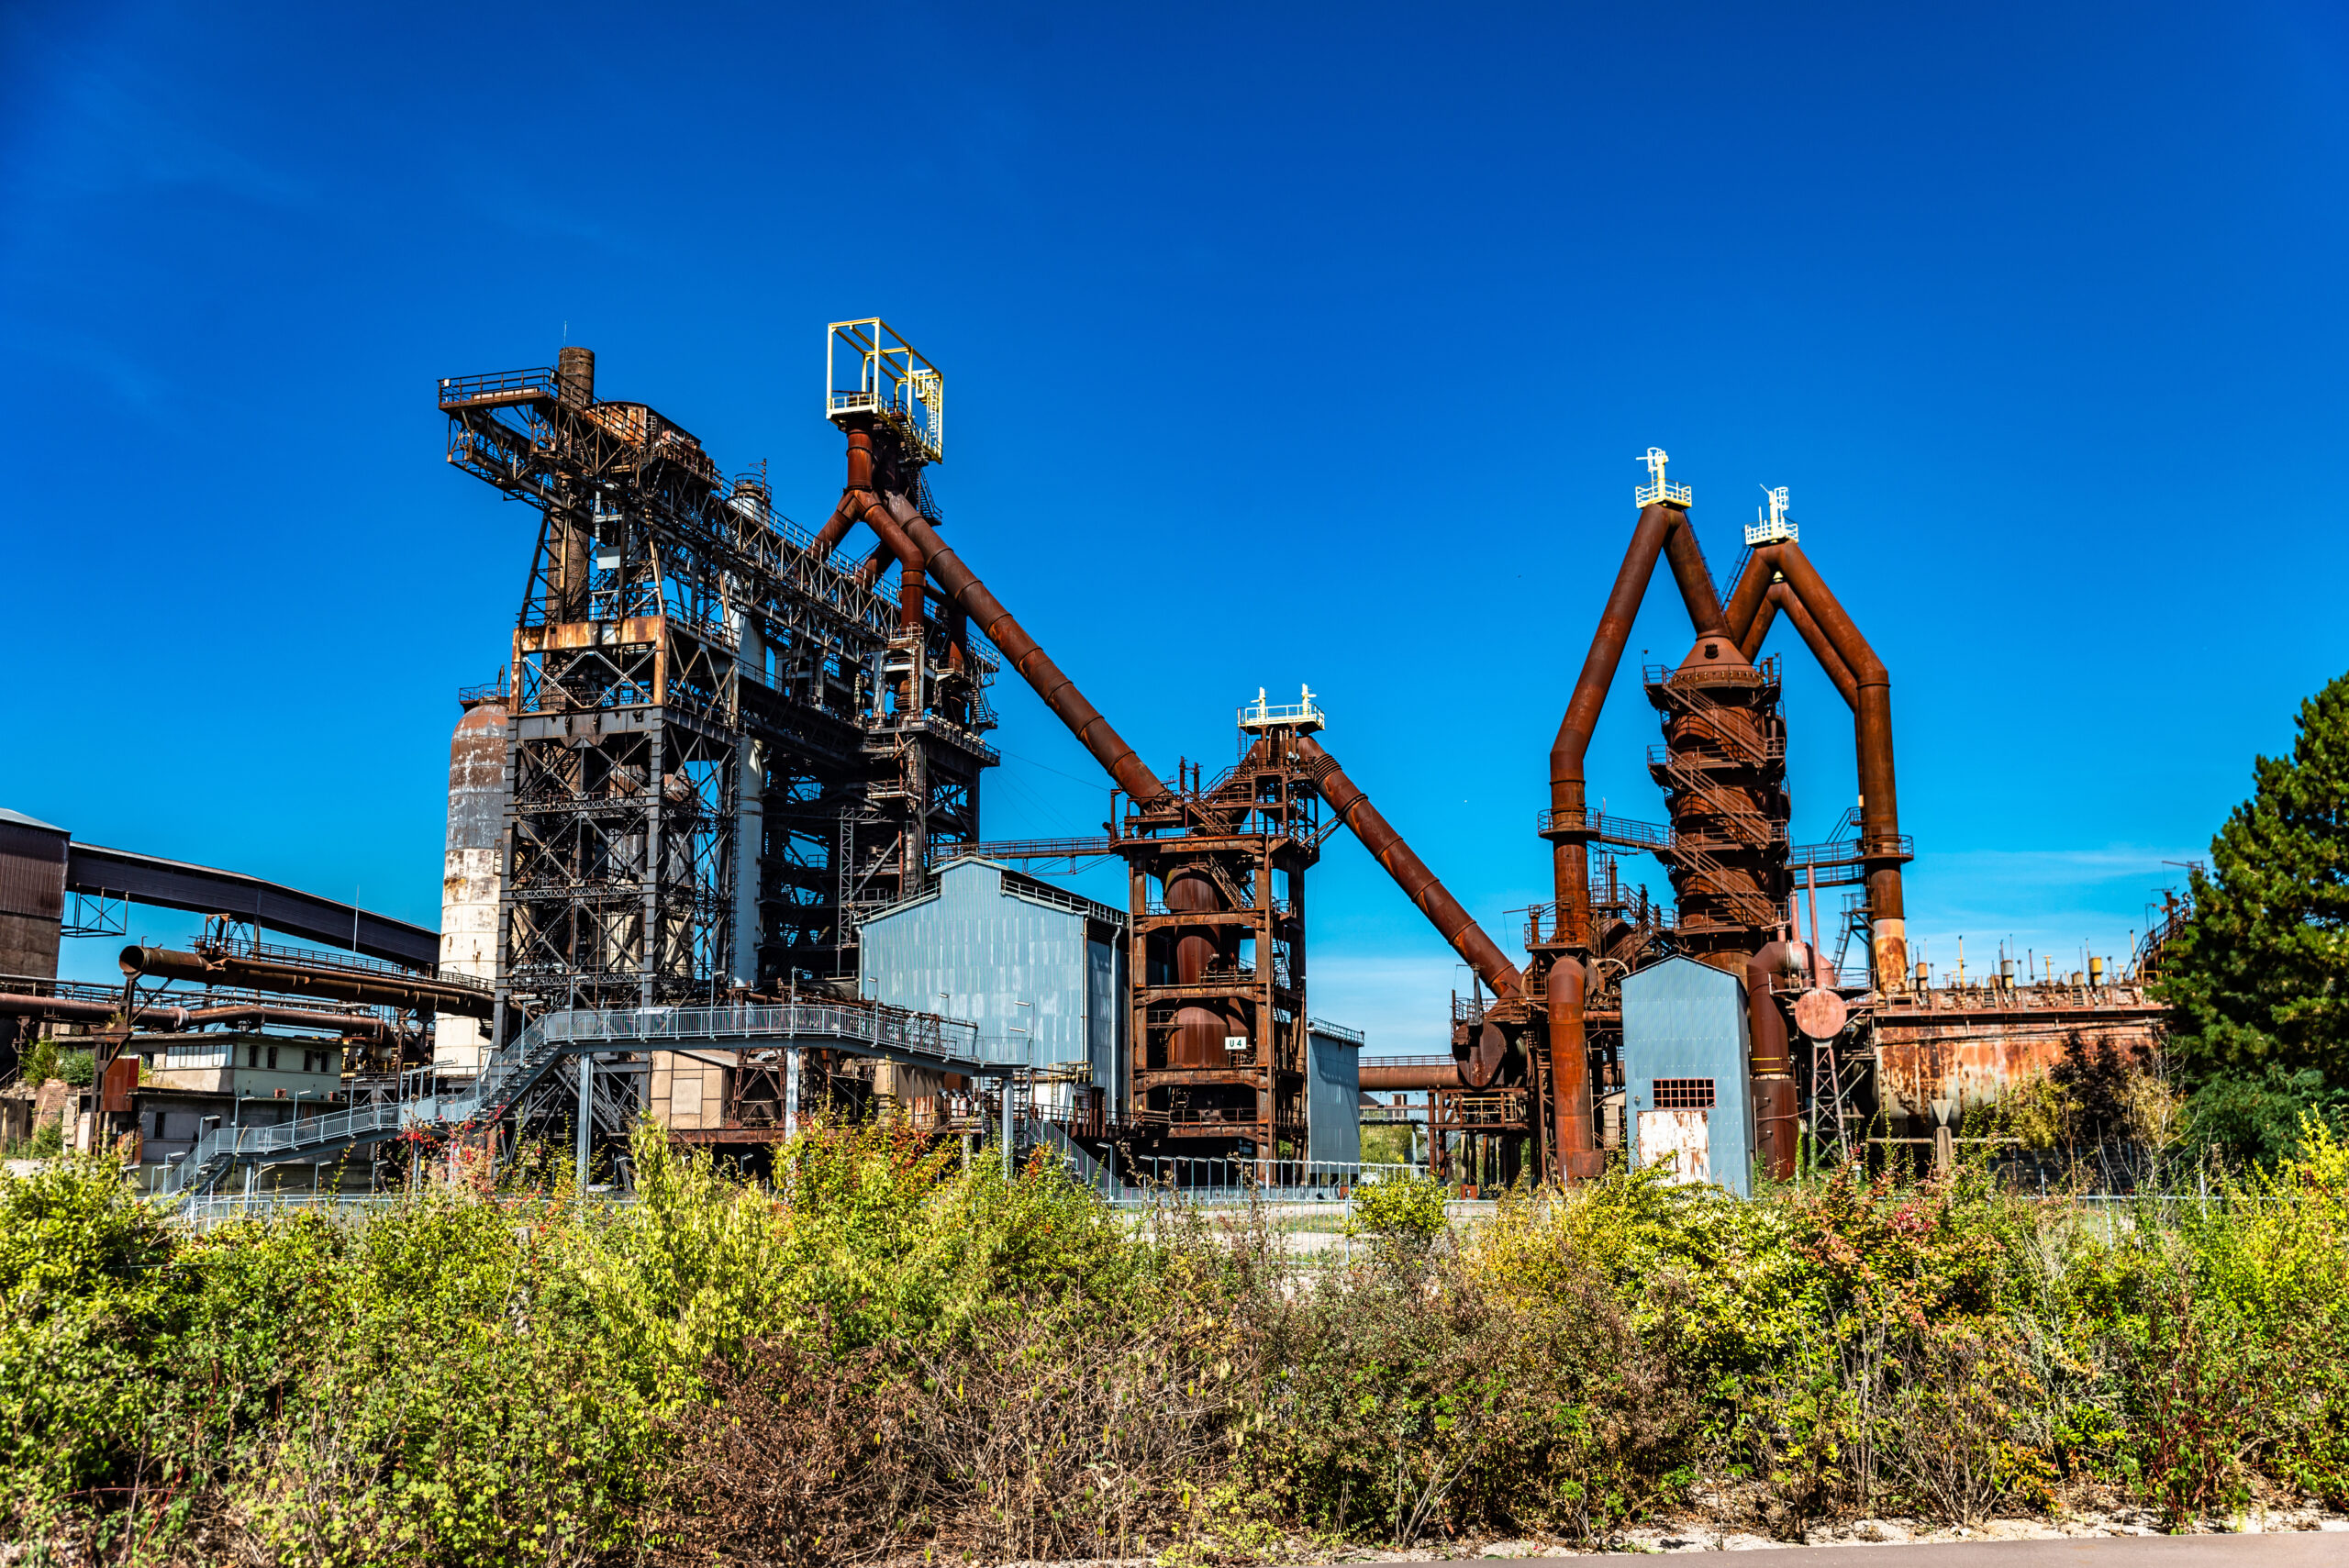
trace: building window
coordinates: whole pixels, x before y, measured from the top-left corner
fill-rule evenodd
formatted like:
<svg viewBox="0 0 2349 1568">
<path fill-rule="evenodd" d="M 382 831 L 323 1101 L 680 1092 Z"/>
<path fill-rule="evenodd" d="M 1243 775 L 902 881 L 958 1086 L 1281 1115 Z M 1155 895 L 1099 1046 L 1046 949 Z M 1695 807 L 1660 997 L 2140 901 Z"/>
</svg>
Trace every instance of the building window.
<svg viewBox="0 0 2349 1568">
<path fill-rule="evenodd" d="M 165 1113 L 159 1111 L 154 1114 L 154 1129 L 152 1136 L 158 1140 L 163 1139 L 165 1135 Z"/>
<path fill-rule="evenodd" d="M 249 1068 L 258 1068 L 260 1064 L 261 1047 L 257 1044 L 250 1044 L 248 1048 L 248 1060 L 247 1064 Z"/>
<path fill-rule="evenodd" d="M 267 1067 L 271 1070 L 276 1070 L 279 1064 L 278 1060 L 279 1051 L 277 1047 L 272 1046 L 267 1049 Z"/>
<path fill-rule="evenodd" d="M 1716 1081 L 1712 1079 L 1679 1078 L 1653 1080 L 1652 1086 L 1653 1103 L 1655 1109 L 1710 1109 L 1716 1106 Z"/>
</svg>

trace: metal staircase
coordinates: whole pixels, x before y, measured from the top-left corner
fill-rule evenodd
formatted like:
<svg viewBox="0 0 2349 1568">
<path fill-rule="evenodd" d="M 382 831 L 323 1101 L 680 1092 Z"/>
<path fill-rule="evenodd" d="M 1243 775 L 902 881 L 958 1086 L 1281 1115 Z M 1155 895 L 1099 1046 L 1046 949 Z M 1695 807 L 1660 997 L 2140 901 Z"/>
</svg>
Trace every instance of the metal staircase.
<svg viewBox="0 0 2349 1568">
<path fill-rule="evenodd" d="M 274 1126 L 220 1128 L 204 1135 L 178 1169 L 177 1190 L 201 1194 L 239 1162 L 312 1162 L 353 1147 L 398 1136 L 410 1129 L 485 1127 L 506 1116 L 562 1056 L 685 1049 L 746 1051 L 796 1047 L 826 1049 L 969 1074 L 996 1073 L 1025 1059 L 1025 1042 L 983 1040 L 974 1023 L 869 1003 L 797 1001 L 763 1006 L 565 1011 L 548 1014 L 494 1053 L 469 1087 L 453 1094 L 369 1106 Z"/>
</svg>

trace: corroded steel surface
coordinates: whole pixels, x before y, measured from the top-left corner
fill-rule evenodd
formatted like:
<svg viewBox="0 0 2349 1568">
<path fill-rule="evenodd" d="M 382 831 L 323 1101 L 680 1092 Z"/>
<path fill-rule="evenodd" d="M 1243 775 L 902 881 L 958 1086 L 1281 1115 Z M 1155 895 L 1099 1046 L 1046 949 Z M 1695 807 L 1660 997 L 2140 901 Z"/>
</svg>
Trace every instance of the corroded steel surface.
<svg viewBox="0 0 2349 1568">
<path fill-rule="evenodd" d="M 2157 1050 L 2167 1008 L 2134 985 L 2080 987 L 2040 985 L 2006 990 L 1981 986 L 1918 992 L 1913 1001 L 1878 1009 L 1874 1018 L 1878 1086 L 1887 1112 L 1927 1116 L 1937 1100 L 1959 1108 L 1985 1105 L 2016 1084 L 2043 1074 L 2063 1059 L 2067 1043 L 2076 1034 L 2091 1051 L 2109 1040 L 2125 1059 Z"/>
</svg>

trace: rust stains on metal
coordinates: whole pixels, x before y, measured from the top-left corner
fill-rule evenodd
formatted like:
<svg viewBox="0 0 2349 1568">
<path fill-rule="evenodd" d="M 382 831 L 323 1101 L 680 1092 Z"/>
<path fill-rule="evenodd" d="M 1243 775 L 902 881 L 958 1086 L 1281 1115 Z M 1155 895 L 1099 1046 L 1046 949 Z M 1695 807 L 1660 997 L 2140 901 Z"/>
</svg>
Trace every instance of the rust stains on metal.
<svg viewBox="0 0 2349 1568">
<path fill-rule="evenodd" d="M 2076 1035 L 2091 1051 L 2109 1041 L 2125 1060 L 2148 1055 L 2158 1048 L 2167 1008 L 2136 985 L 2076 986 L 2055 984 L 2015 987 L 1950 987 L 1919 991 L 1877 1009 L 1873 1019 L 1878 1091 L 1889 1113 L 1923 1117 L 1937 1101 L 1955 1110 L 1987 1104 L 2015 1085 L 2043 1074 L 2061 1061 Z"/>
</svg>

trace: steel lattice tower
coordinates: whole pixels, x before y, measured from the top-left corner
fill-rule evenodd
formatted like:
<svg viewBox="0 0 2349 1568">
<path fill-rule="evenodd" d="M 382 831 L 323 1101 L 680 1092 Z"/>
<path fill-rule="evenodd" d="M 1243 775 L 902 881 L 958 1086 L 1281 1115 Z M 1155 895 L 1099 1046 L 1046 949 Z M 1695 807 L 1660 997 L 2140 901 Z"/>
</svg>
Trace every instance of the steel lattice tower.
<svg viewBox="0 0 2349 1568">
<path fill-rule="evenodd" d="M 763 473 L 725 482 L 697 439 L 643 404 L 596 400 L 592 352 L 566 348 L 556 367 L 443 381 L 439 404 L 451 419 L 450 462 L 543 513 L 514 639 L 498 973 L 502 1030 L 558 1006 L 637 1007 L 708 998 L 737 989 L 823 986 L 853 973 L 856 914 L 918 892 L 938 847 L 975 840 L 980 772 L 997 759 L 977 734 L 994 723 L 983 693 L 997 661 L 960 622 L 911 616 L 884 595 L 885 562 L 842 563 L 773 509 Z M 892 470 L 926 504 L 918 463 L 893 456 Z M 925 588 L 918 574 L 897 595 L 919 607 Z"/>
</svg>

